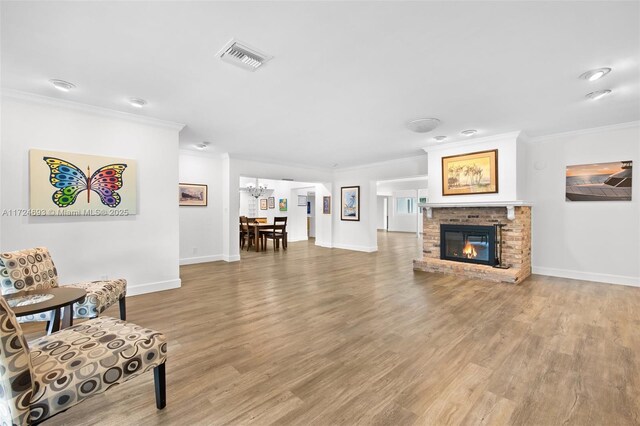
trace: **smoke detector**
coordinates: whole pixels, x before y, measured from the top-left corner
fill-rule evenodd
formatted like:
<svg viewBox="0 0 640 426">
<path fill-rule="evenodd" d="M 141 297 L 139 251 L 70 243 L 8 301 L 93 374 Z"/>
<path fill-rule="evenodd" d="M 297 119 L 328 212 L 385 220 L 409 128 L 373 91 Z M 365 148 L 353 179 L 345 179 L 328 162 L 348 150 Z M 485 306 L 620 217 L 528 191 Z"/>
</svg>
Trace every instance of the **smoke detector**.
<svg viewBox="0 0 640 426">
<path fill-rule="evenodd" d="M 273 56 L 268 55 L 244 43 L 234 39 L 231 39 L 216 55 L 222 60 L 228 63 L 232 64 L 249 71 L 253 72 L 273 58 Z"/>
</svg>

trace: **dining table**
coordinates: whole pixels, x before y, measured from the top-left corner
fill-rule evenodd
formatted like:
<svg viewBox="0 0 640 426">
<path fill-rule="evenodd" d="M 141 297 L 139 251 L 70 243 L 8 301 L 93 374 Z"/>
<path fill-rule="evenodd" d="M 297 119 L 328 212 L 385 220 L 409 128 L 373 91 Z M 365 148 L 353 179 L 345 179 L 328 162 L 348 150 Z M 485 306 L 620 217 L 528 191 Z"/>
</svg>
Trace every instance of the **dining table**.
<svg viewBox="0 0 640 426">
<path fill-rule="evenodd" d="M 273 230 L 274 224 L 263 223 L 259 222 L 252 222 L 248 223 L 249 228 L 253 228 L 253 232 L 255 240 L 254 241 L 254 245 L 257 253 L 260 251 L 260 231 Z"/>
</svg>

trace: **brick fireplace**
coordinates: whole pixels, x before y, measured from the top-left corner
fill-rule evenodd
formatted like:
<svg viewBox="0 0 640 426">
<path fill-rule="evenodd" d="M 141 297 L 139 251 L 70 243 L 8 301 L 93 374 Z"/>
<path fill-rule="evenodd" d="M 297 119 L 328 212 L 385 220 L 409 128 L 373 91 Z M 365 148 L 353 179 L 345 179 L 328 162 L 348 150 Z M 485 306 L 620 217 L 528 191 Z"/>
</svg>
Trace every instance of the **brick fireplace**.
<svg viewBox="0 0 640 426">
<path fill-rule="evenodd" d="M 531 274 L 531 207 L 522 202 L 481 204 L 471 203 L 447 204 L 423 204 L 423 258 L 414 260 L 414 270 L 443 273 L 505 283 L 521 283 Z M 440 250 L 447 245 L 440 239 L 447 232 L 454 232 L 459 229 L 459 236 L 453 234 L 451 247 L 445 253 Z M 496 257 L 505 268 L 499 268 L 492 266 L 498 263 Z M 495 230 L 495 237 L 490 237 L 491 230 Z M 480 231 L 487 230 L 486 239 Z M 474 259 L 482 257 L 482 263 Z M 498 253 L 501 245 L 501 257 Z"/>
</svg>

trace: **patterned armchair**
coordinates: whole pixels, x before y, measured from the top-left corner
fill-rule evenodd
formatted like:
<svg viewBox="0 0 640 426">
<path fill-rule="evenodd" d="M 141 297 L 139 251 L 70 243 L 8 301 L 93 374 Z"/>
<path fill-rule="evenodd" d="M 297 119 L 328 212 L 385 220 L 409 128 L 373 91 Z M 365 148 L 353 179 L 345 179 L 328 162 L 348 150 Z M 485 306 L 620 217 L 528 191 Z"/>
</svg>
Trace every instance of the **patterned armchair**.
<svg viewBox="0 0 640 426">
<path fill-rule="evenodd" d="M 165 365 L 167 352 L 167 344 L 164 334 L 116 319 L 107 317 L 100 317 L 35 340 L 27 345 L 20 326 L 4 298 L 0 296 L 0 425 L 25 425 L 39 423 L 81 402 L 90 396 L 104 392 L 113 385 L 119 384 L 152 369 L 154 373 L 157 409 L 166 407 Z"/>
<path fill-rule="evenodd" d="M 30 291 L 58 287 L 58 277 L 56 268 L 47 249 L 42 247 L 4 253 L 0 254 L 0 293 L 5 295 L 24 290 Z M 126 304 L 125 300 L 127 283 L 123 278 L 115 280 L 85 282 L 68 285 L 71 287 L 81 288 L 88 291 L 84 301 L 74 304 L 74 318 L 94 318 L 115 303 L 119 301 L 120 319 L 126 320 Z M 19 322 L 42 321 L 51 321 L 51 312 L 44 312 L 35 315 L 31 315 L 19 318 Z"/>
</svg>

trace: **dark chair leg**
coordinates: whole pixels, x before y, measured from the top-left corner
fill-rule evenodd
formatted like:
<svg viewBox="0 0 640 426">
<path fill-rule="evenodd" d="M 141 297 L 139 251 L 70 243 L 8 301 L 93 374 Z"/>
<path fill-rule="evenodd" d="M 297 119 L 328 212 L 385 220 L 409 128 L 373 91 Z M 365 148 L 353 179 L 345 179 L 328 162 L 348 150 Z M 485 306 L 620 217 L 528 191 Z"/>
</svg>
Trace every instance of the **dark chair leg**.
<svg viewBox="0 0 640 426">
<path fill-rule="evenodd" d="M 60 308 L 58 308 L 53 310 L 52 318 L 48 323 L 48 327 L 47 334 L 49 335 L 60 330 L 61 313 Z"/>
<path fill-rule="evenodd" d="M 166 362 L 161 364 L 154 368 L 155 396 L 156 394 L 156 405 L 158 409 L 163 409 L 166 405 L 166 390 L 165 367 Z"/>
<path fill-rule="evenodd" d="M 126 321 L 126 297 L 124 296 L 119 299 L 120 319 L 124 321 Z"/>
</svg>

